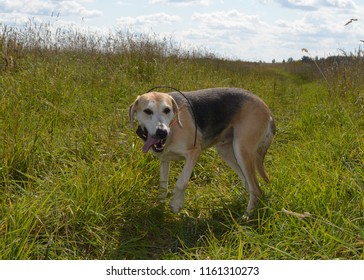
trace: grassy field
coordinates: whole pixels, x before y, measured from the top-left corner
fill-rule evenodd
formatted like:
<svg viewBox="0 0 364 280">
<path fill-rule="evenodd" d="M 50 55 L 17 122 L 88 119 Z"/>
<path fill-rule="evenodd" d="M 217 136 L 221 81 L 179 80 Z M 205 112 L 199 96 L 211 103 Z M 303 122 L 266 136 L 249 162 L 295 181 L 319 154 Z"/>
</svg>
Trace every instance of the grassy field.
<svg viewBox="0 0 364 280">
<path fill-rule="evenodd" d="M 30 23 L 25 29 L 12 29 L 1 25 L 0 47 L 0 259 L 364 259 L 364 62 L 360 54 L 350 55 L 350 63 L 311 63 L 261 64 L 219 59 L 203 51 L 186 52 L 178 49 L 170 40 L 158 41 L 154 38 L 120 34 L 112 38 L 79 35 L 76 31 L 58 29 L 54 32 L 47 26 L 35 26 Z M 250 90 L 266 101 L 275 116 L 278 132 L 266 159 L 266 167 L 271 179 L 271 185 L 261 184 L 264 194 L 253 219 L 246 223 L 239 221 L 248 201 L 248 196 L 236 175 L 217 156 L 213 149 L 207 150 L 200 159 L 190 181 L 184 209 L 177 215 L 170 212 L 167 205 L 158 205 L 158 161 L 151 155 L 141 153 L 142 143 L 129 127 L 127 116 L 128 105 L 139 95 L 156 85 L 174 86 L 183 91 L 211 87 L 240 87 Z M 169 182 L 173 186 L 182 167 L 182 163 L 173 163 Z M 306 213 L 303 218 L 296 215 Z"/>
</svg>

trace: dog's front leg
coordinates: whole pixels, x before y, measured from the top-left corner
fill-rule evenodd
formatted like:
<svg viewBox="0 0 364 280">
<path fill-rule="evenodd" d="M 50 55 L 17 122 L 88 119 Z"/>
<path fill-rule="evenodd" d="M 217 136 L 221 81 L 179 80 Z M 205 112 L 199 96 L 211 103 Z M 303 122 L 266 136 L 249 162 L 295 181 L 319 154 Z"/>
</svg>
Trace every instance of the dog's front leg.
<svg viewBox="0 0 364 280">
<path fill-rule="evenodd" d="M 160 164 L 160 179 L 159 184 L 160 182 L 159 189 L 159 198 L 161 203 L 165 203 L 167 195 L 168 189 L 168 180 L 169 176 L 170 162 L 168 161 L 161 161 Z"/>
<path fill-rule="evenodd" d="M 180 211 L 183 206 L 184 203 L 185 191 L 193 169 L 195 165 L 200 152 L 196 150 L 194 150 L 186 157 L 186 161 L 184 166 L 182 170 L 182 172 L 177 181 L 176 186 L 173 192 L 173 196 L 170 205 L 172 212 L 177 213 Z"/>
</svg>

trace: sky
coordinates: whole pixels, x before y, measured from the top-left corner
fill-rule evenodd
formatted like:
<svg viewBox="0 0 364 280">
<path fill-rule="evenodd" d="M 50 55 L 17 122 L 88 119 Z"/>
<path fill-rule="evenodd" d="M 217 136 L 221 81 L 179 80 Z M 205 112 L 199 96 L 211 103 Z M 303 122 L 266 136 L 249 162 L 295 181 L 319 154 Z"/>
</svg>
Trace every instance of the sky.
<svg viewBox="0 0 364 280">
<path fill-rule="evenodd" d="M 201 49 L 224 58 L 256 62 L 260 61 L 271 62 L 274 58 L 277 62 L 291 58 L 299 59 L 303 56 L 322 57 L 360 51 L 364 52 L 364 22 L 364 0 L 223 0 L 121 0 L 117 1 L 85 0 L 64 1 L 60 0 L 0 0 L 0 24 L 12 26 L 16 25 L 23 26 L 30 20 L 52 23 L 53 25 L 64 26 L 107 33 L 118 31 L 128 31 L 136 34 L 145 33 L 171 39 L 187 49 Z M 346 25 L 351 19 L 358 19 Z"/>
</svg>

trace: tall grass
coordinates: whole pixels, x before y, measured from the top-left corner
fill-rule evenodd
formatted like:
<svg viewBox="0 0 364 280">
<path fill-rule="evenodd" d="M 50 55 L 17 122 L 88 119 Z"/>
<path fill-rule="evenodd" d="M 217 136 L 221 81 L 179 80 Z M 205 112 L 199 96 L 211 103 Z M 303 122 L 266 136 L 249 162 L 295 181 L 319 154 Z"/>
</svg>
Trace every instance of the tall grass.
<svg viewBox="0 0 364 280">
<path fill-rule="evenodd" d="M 1 58 L 0 75 L 0 259 L 281 259 L 363 259 L 364 237 L 363 104 L 359 96 L 363 94 L 364 84 L 357 72 L 364 69 L 361 60 L 345 66 L 344 73 L 332 64 L 321 65 L 330 86 L 318 75 L 315 65 L 299 63 L 269 65 L 219 59 L 203 51 L 185 52 L 170 40 L 160 40 L 156 37 L 117 33 L 106 36 L 81 33 L 71 28 L 55 29 L 48 25 L 30 23 L 21 29 L 1 25 L 0 48 Z M 271 108 L 278 124 L 278 134 L 268 155 L 266 165 L 272 181 L 271 185 L 262 185 L 264 196 L 253 220 L 243 224 L 239 219 L 247 203 L 247 196 L 237 177 L 217 156 L 215 150 L 208 150 L 200 159 L 189 184 L 185 207 L 179 215 L 171 214 L 166 205 L 157 205 L 158 161 L 150 155 L 142 155 L 140 142 L 128 125 L 127 108 L 136 96 L 158 84 L 166 84 L 184 90 L 221 86 L 244 87 L 262 97 Z M 182 163 L 173 163 L 170 183 L 172 187 L 182 167 Z M 298 213 L 309 212 L 310 216 L 301 220 L 281 208 Z M 338 88 L 338 80 L 353 90 L 343 93 Z"/>
</svg>

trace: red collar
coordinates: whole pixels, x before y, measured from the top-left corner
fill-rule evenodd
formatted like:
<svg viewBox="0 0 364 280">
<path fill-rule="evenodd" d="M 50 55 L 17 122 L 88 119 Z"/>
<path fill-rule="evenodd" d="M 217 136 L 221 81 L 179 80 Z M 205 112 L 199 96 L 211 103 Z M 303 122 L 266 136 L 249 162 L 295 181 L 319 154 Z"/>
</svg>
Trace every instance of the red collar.
<svg viewBox="0 0 364 280">
<path fill-rule="evenodd" d="M 172 119 L 172 120 L 169 126 L 170 127 L 174 126 L 177 122 L 177 118 L 176 118 Z"/>
</svg>

